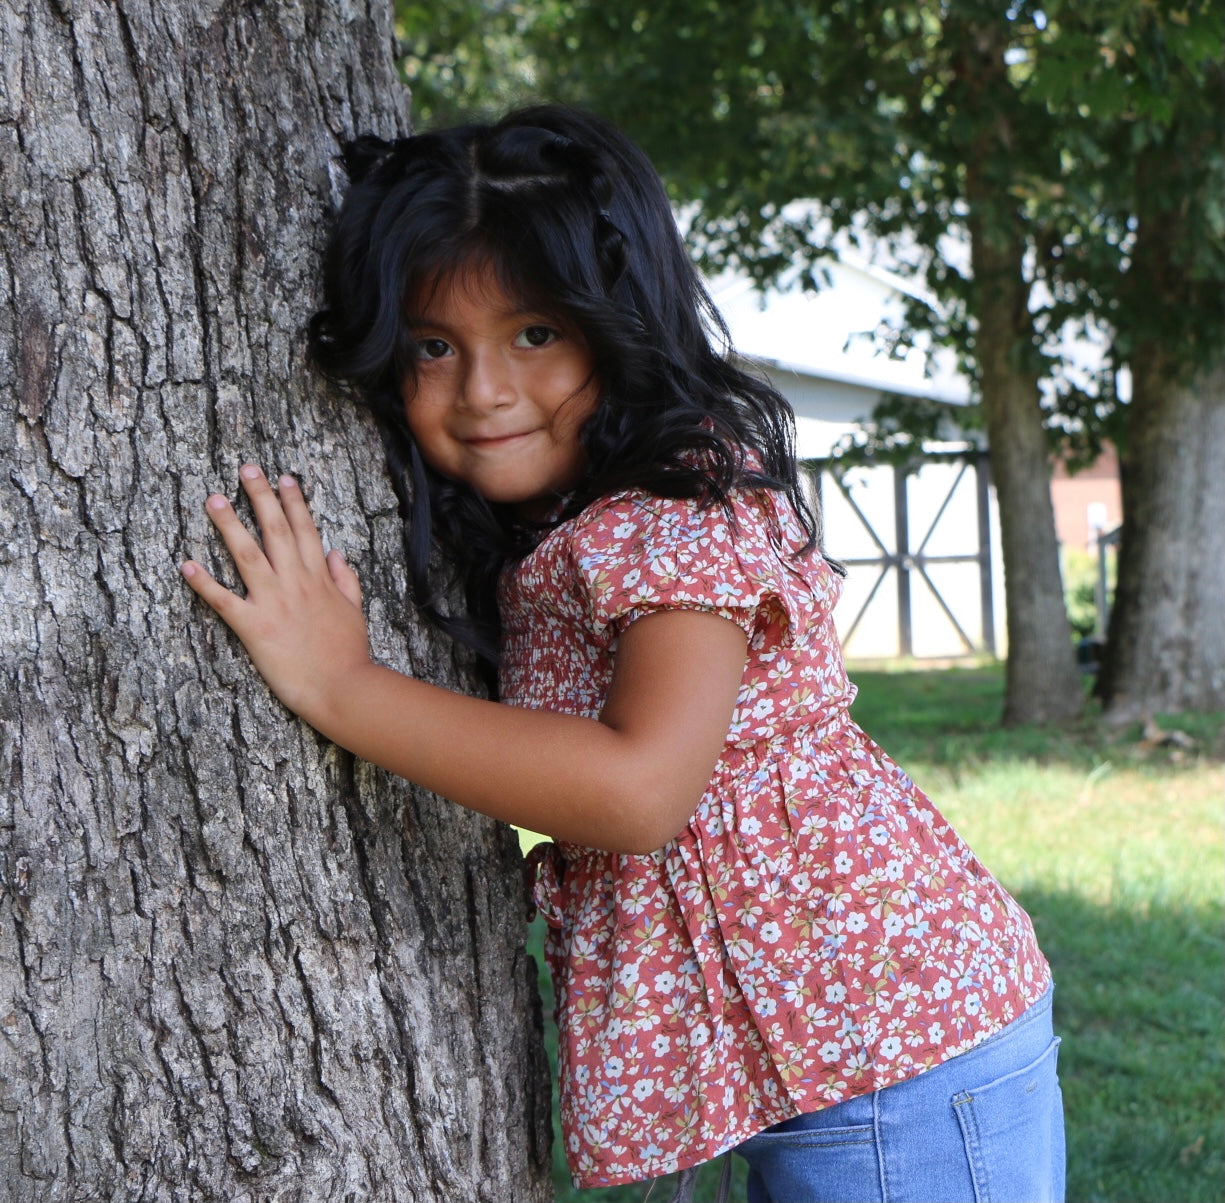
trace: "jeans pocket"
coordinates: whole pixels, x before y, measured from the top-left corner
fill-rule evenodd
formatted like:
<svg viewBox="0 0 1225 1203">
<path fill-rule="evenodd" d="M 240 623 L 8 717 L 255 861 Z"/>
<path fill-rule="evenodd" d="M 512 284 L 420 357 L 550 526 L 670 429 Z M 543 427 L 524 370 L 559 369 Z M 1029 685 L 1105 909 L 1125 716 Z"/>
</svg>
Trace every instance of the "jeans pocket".
<svg viewBox="0 0 1225 1203">
<path fill-rule="evenodd" d="M 1058 1038 L 1052 1040 L 1040 1057 L 1026 1067 L 977 1088 L 958 1093 L 951 1099 L 963 1136 L 977 1203 L 1060 1203 L 1063 1197 L 1064 1144 L 1061 1094 L 1057 1076 Z"/>
</svg>

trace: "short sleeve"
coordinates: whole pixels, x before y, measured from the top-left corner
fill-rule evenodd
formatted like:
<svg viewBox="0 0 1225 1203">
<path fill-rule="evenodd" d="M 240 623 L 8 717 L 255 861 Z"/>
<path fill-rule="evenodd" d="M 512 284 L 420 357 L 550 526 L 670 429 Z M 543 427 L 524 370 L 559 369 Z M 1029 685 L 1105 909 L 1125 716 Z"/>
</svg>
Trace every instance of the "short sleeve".
<svg viewBox="0 0 1225 1203">
<path fill-rule="evenodd" d="M 636 491 L 614 496 L 577 520 L 571 546 L 574 567 L 585 592 L 593 630 L 615 638 L 638 617 L 661 610 L 682 609 L 713 612 L 734 621 L 752 638 L 773 620 L 781 627 L 785 642 L 803 622 L 805 583 L 786 564 L 792 553 L 779 523 L 776 506 L 757 493 L 737 491 L 728 507 L 685 499 L 660 498 Z"/>
</svg>

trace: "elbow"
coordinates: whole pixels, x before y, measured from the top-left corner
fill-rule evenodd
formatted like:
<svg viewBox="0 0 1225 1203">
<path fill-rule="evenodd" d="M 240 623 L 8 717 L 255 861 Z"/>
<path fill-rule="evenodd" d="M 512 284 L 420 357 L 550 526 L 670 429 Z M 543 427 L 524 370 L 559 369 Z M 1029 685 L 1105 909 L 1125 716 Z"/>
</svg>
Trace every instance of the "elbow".
<svg viewBox="0 0 1225 1203">
<path fill-rule="evenodd" d="M 616 835 L 617 848 L 611 850 L 630 855 L 650 855 L 674 839 L 686 826 L 696 809 L 701 797 L 690 792 L 673 792 L 647 789 L 631 798 L 619 799 L 615 810 L 619 817 Z"/>
<path fill-rule="evenodd" d="M 685 829 L 686 823 L 683 819 L 678 823 L 661 824 L 657 822 L 653 824 L 644 824 L 642 830 L 629 842 L 633 845 L 626 851 L 633 855 L 649 855 L 662 848 L 678 836 Z"/>
</svg>

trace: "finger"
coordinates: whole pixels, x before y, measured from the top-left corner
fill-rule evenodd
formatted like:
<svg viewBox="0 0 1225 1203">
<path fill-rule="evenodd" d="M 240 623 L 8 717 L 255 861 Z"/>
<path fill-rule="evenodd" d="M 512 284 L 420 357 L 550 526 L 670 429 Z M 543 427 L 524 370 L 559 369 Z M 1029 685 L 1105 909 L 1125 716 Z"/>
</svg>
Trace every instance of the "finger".
<svg viewBox="0 0 1225 1203">
<path fill-rule="evenodd" d="M 248 592 L 271 575 L 272 569 L 263 549 L 243 523 L 226 497 L 215 493 L 206 499 L 206 512 L 221 536 L 236 565 Z"/>
<path fill-rule="evenodd" d="M 239 473 L 241 484 L 250 502 L 258 524 L 265 555 L 275 570 L 282 571 L 301 561 L 301 554 L 280 500 L 260 468 L 249 463 L 242 466 Z"/>
<path fill-rule="evenodd" d="M 180 565 L 181 575 L 196 594 L 200 597 L 232 627 L 239 608 L 244 604 L 243 599 L 218 582 L 197 561 L 189 560 Z"/>
<path fill-rule="evenodd" d="M 282 510 L 296 541 L 302 561 L 312 567 L 322 567 L 324 560 L 323 544 L 312 515 L 296 479 L 288 474 L 278 478 L 278 494 Z"/>
<path fill-rule="evenodd" d="M 356 573 L 338 550 L 334 549 L 327 553 L 327 565 L 333 581 L 344 597 L 360 610 L 362 599 L 360 581 Z"/>
</svg>

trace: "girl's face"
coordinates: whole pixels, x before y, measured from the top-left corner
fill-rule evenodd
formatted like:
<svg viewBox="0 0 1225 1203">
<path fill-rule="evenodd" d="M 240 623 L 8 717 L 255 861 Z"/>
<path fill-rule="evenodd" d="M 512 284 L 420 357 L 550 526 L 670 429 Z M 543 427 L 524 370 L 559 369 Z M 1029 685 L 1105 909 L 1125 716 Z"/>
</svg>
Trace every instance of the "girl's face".
<svg viewBox="0 0 1225 1203">
<path fill-rule="evenodd" d="M 408 331 L 416 345 L 416 379 L 406 378 L 403 391 L 408 426 L 426 461 L 444 476 L 467 484 L 491 502 L 511 505 L 529 520 L 543 517 L 557 497 L 577 485 L 586 464 L 578 433 L 599 402 L 591 355 L 581 334 L 548 315 L 525 309 L 506 294 L 491 270 L 475 268 L 442 279 L 418 311 L 408 314 Z"/>
</svg>

